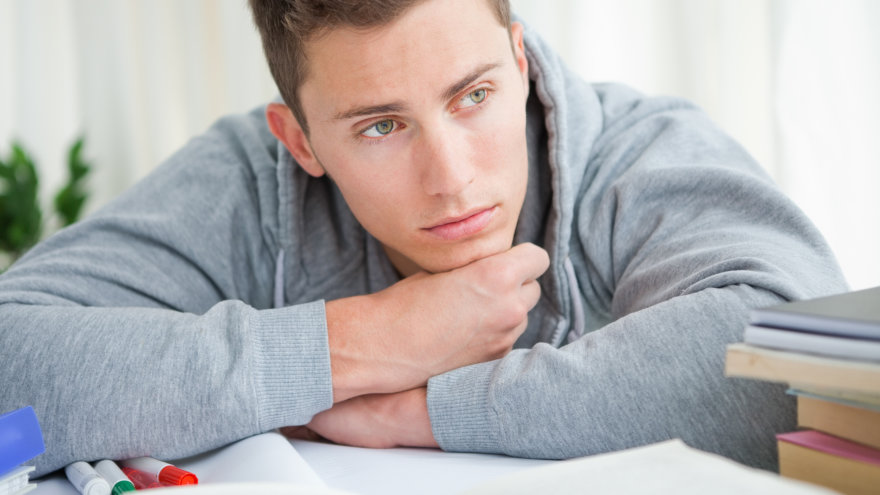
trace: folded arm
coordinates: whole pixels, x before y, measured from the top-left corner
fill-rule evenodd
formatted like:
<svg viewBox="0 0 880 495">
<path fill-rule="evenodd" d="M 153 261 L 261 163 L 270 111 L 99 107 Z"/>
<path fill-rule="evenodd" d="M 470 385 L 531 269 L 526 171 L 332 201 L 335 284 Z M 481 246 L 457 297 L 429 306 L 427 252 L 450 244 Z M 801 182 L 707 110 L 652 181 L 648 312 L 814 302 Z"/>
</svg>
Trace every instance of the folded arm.
<svg viewBox="0 0 880 495">
<path fill-rule="evenodd" d="M 408 402 L 414 409 L 427 408 L 435 441 L 445 450 L 487 452 L 539 458 L 564 458 L 616 450 L 679 436 L 691 445 L 728 456 L 751 465 L 773 469 L 775 457 L 774 433 L 794 428 L 794 406 L 780 387 L 755 381 L 728 379 L 722 374 L 726 344 L 739 341 L 751 308 L 843 290 L 847 286 L 826 243 L 800 210 L 777 190 L 740 148 L 711 127 L 699 113 L 686 108 L 607 123 L 609 130 L 596 146 L 593 181 L 583 184 L 568 256 L 575 269 L 580 299 L 589 321 L 602 322 L 575 341 L 558 348 L 542 342 L 528 349 L 516 349 L 500 359 L 471 365 L 435 376 L 428 382 L 426 404 Z M 319 434 L 346 442 L 349 432 L 330 419 L 312 422 Z M 358 401 L 340 412 L 366 411 L 366 404 Z M 399 441 L 382 441 L 405 446 L 406 432 L 400 431 Z M 372 401 L 393 402 L 396 396 L 375 396 Z M 553 259 L 554 269 L 561 273 L 564 259 Z M 317 417 L 334 415 L 335 408 Z M 679 125 L 694 117 L 693 125 Z"/>
</svg>

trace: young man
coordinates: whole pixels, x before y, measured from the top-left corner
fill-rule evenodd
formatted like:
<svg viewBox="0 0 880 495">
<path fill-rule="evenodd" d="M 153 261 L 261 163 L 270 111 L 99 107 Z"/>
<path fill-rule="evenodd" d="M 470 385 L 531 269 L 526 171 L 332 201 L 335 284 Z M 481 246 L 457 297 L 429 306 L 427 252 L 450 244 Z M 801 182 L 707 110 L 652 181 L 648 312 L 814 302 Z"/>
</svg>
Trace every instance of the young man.
<svg viewBox="0 0 880 495">
<path fill-rule="evenodd" d="M 0 376 L 5 385 L 0 410 L 33 404 L 44 429 L 48 451 L 37 460 L 40 474 L 77 460 L 151 455 L 165 459 L 187 456 L 274 428 L 302 425 L 335 442 L 376 447 L 405 445 L 561 459 L 676 438 L 749 464 L 772 468 L 775 461 L 774 432 L 793 428 L 793 406 L 775 386 L 723 377 L 725 344 L 739 340 L 749 308 L 846 289 L 828 246 L 803 214 L 774 187 L 756 163 L 694 107 L 680 100 L 645 98 L 620 85 L 588 85 L 569 72 L 534 33 L 511 21 L 504 0 L 251 1 L 283 101 L 245 115 L 223 119 L 127 193 L 91 217 L 36 247 L 0 279 Z"/>
</svg>

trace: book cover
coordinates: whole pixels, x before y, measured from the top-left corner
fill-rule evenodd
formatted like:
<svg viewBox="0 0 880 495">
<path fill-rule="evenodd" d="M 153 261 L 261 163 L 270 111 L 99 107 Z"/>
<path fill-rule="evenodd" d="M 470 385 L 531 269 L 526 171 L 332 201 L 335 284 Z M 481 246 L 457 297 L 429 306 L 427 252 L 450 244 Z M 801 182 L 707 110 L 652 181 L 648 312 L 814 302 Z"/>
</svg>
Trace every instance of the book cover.
<svg viewBox="0 0 880 495">
<path fill-rule="evenodd" d="M 867 289 L 813 299 L 786 303 L 752 311 L 750 321 L 751 325 L 776 327 L 811 332 L 840 335 L 880 341 L 880 287 Z"/>
<path fill-rule="evenodd" d="M 790 388 L 787 393 L 797 396 L 801 395 L 814 398 L 862 408 L 869 409 L 880 412 L 880 393 L 873 394 L 869 393 L 852 392 L 835 389 L 812 387 L 802 387 L 800 388 Z"/>
<path fill-rule="evenodd" d="M 871 394 L 880 394 L 880 363 L 857 361 L 763 348 L 743 343 L 734 343 L 727 347 L 725 370 L 725 376 L 759 379 L 767 381 L 787 383 L 794 388 L 806 388 L 813 387 Z"/>
<path fill-rule="evenodd" d="M 779 452 L 780 474 L 787 477 L 821 485 L 850 495 L 877 494 L 880 483 L 880 450 L 872 448 L 812 430 L 794 432 L 777 435 Z"/>
<path fill-rule="evenodd" d="M 871 410 L 813 398 L 805 396 L 797 396 L 797 414 L 798 426 L 823 432 L 875 448 L 880 450 L 880 411 Z"/>
<path fill-rule="evenodd" d="M 868 361 L 880 362 L 880 341 L 868 340 L 850 337 L 827 335 L 803 332 L 779 328 L 763 327 L 751 325 L 745 329 L 744 338 L 745 343 L 759 346 L 841 358 Z"/>
<path fill-rule="evenodd" d="M 0 478 L 14 469 L 45 451 L 41 430 L 34 411 L 32 407 L 29 406 L 0 415 Z"/>
</svg>

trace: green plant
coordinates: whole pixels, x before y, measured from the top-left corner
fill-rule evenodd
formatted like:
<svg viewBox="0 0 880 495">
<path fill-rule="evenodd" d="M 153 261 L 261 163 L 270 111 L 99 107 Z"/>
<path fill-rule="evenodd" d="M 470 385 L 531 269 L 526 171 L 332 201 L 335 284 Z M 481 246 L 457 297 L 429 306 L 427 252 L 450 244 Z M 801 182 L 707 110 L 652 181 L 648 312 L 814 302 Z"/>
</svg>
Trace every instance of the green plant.
<svg viewBox="0 0 880 495">
<path fill-rule="evenodd" d="M 36 243 L 40 236 L 42 227 L 42 213 L 38 198 L 38 175 L 34 162 L 19 143 L 15 142 L 12 147 L 9 159 L 4 161 L 0 159 L 0 210 L 0 249 L 7 252 L 15 259 Z"/>
<path fill-rule="evenodd" d="M 19 142 L 13 142 L 9 156 L 5 161 L 0 156 L 0 250 L 6 253 L 11 263 L 39 241 L 44 228 L 44 220 L 38 194 L 39 184 L 39 175 L 35 163 Z M 91 167 L 82 158 L 84 139 L 80 138 L 72 146 L 68 154 L 68 180 L 55 196 L 53 205 L 63 227 L 69 225 L 77 220 L 88 197 L 83 182 Z"/>
<path fill-rule="evenodd" d="M 55 210 L 62 220 L 62 226 L 67 226 L 77 221 L 88 196 L 83 184 L 84 178 L 89 173 L 90 167 L 82 158 L 82 151 L 84 144 L 84 138 L 80 138 L 72 146 L 68 154 L 68 168 L 69 178 L 67 183 L 56 195 L 54 199 Z"/>
</svg>

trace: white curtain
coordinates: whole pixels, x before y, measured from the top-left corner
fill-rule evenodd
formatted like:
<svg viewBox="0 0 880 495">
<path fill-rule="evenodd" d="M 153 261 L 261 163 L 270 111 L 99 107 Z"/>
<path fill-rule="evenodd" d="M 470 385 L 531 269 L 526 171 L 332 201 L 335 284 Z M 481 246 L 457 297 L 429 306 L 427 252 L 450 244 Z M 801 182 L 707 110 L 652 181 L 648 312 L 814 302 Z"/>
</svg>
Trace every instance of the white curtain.
<svg viewBox="0 0 880 495">
<path fill-rule="evenodd" d="M 746 146 L 782 187 L 801 206 L 829 240 L 853 289 L 880 285 L 880 28 L 880 2 L 867 0 L 511 0 L 516 12 L 546 36 L 572 67 L 590 81 L 622 81 L 650 94 L 680 95 L 699 103 L 721 126 Z"/>
<path fill-rule="evenodd" d="M 78 135 L 86 136 L 86 155 L 94 162 L 89 210 L 98 207 L 138 180 L 164 159 L 224 113 L 247 111 L 277 94 L 262 55 L 259 39 L 251 22 L 245 0 L 0 0 L 0 105 L 0 152 L 6 153 L 10 139 L 18 138 L 37 159 L 43 181 L 40 188 L 49 196 L 65 178 L 65 152 Z"/>
<path fill-rule="evenodd" d="M 694 100 L 753 154 L 826 235 L 854 289 L 880 284 L 880 29 L 880 3 L 873 0 L 511 0 L 516 13 L 544 34 L 572 68 L 591 81 L 622 81 L 650 94 L 673 94 Z M 91 211 L 137 180 L 223 113 L 246 111 L 276 94 L 244 0 L 0 0 L 0 153 L 5 153 L 13 136 L 23 142 L 38 160 L 46 196 L 63 181 L 65 149 L 81 133 L 87 137 L 87 153 L 93 165 Z"/>
</svg>

